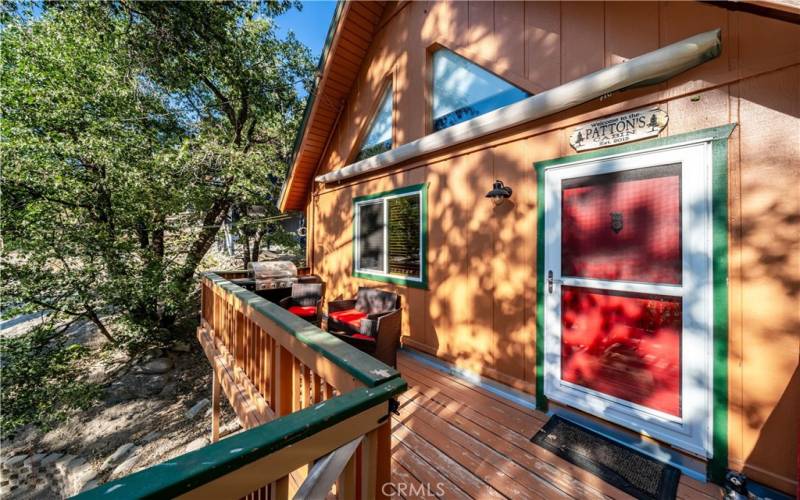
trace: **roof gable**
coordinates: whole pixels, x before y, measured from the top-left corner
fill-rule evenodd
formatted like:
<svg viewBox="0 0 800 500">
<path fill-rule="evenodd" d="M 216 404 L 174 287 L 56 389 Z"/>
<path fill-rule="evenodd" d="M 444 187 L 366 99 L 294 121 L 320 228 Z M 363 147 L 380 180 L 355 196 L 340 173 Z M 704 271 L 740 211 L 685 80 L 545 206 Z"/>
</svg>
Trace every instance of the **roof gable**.
<svg viewBox="0 0 800 500">
<path fill-rule="evenodd" d="M 361 63 L 368 52 L 371 41 L 380 24 L 386 2 L 350 2 L 340 1 L 334 14 L 319 64 L 316 85 L 309 97 L 301 126 L 295 141 L 294 153 L 280 198 L 279 207 L 281 211 L 304 210 L 307 197 L 316 168 L 360 70 Z"/>
</svg>

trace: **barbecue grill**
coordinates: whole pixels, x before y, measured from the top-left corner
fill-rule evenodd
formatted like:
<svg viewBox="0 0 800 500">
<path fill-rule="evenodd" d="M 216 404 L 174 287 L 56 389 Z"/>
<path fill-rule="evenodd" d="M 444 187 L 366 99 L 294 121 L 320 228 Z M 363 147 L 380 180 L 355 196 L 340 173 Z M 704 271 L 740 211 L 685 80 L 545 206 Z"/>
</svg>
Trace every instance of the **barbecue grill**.
<svg viewBox="0 0 800 500">
<path fill-rule="evenodd" d="M 292 284 L 298 283 L 297 268 L 291 261 L 268 261 L 266 262 L 252 262 L 247 266 L 254 281 L 254 287 L 256 291 L 276 289 L 279 288 L 291 288 Z"/>
<path fill-rule="evenodd" d="M 320 277 L 313 275 L 298 276 L 296 265 L 290 261 L 266 261 L 262 262 L 251 262 L 248 266 L 248 278 L 230 279 L 231 282 L 246 289 L 253 291 L 260 296 L 272 302 L 277 302 L 281 299 L 290 295 L 292 284 L 297 283 L 312 283 L 321 282 Z"/>
</svg>

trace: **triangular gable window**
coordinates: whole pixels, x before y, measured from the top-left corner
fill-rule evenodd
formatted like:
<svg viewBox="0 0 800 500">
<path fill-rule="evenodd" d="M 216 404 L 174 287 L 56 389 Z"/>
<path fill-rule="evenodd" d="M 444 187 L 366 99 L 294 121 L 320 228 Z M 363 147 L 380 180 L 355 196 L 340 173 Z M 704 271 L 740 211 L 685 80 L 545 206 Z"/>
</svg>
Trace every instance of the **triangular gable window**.
<svg viewBox="0 0 800 500">
<path fill-rule="evenodd" d="M 361 147 L 356 157 L 356 162 L 390 150 L 392 147 L 392 89 L 390 86 L 385 92 L 379 107 L 370 125 Z"/>
<path fill-rule="evenodd" d="M 432 65 L 433 69 L 433 130 L 437 131 L 524 99 L 532 95 L 462 57 L 446 49 L 440 49 L 433 53 Z"/>
</svg>

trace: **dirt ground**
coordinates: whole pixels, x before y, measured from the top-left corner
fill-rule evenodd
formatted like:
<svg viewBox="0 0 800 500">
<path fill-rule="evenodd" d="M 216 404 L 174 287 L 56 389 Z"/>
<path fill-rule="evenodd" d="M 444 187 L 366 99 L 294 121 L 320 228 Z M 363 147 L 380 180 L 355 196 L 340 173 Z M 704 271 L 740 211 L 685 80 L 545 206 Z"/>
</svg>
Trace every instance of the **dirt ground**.
<svg viewBox="0 0 800 500">
<path fill-rule="evenodd" d="M 70 329 L 70 341 L 79 342 L 93 349 L 82 371 L 89 380 L 102 384 L 104 391 L 103 399 L 89 410 L 75 413 L 55 429 L 45 433 L 31 427 L 25 428 L 11 440 L 2 443 L 2 458 L 23 454 L 46 453 L 65 453 L 85 458 L 98 472 L 94 484 L 106 482 L 156 464 L 207 444 L 211 429 L 210 404 L 206 404 L 211 398 L 211 369 L 197 341 L 191 337 L 164 349 L 152 351 L 142 359 L 130 360 L 124 353 L 109 350 L 103 337 L 89 324 L 80 324 Z M 21 321 L 3 323 L 2 336 L 19 335 L 42 319 L 38 315 Z M 235 416 L 223 397 L 222 416 L 222 433 L 233 432 L 239 429 Z M 133 443 L 132 451 L 116 462 L 103 466 L 109 456 L 121 447 Z M 134 456 L 130 470 L 114 472 L 120 463 Z M 154 374 L 147 362 L 154 360 L 161 365 Z M 199 403 L 200 410 L 192 418 L 186 413 Z"/>
</svg>

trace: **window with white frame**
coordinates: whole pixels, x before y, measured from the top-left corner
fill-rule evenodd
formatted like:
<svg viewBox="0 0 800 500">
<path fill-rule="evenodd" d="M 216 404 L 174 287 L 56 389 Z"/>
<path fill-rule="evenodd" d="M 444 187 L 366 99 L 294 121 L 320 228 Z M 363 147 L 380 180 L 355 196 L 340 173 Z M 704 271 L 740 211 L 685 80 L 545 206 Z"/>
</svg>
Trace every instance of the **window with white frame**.
<svg viewBox="0 0 800 500">
<path fill-rule="evenodd" d="M 380 104 L 374 116 L 356 157 L 356 162 L 392 149 L 392 101 L 393 95 L 391 86 L 389 86 L 384 93 Z"/>
<path fill-rule="evenodd" d="M 530 94 L 453 52 L 446 49 L 440 49 L 433 53 L 432 61 L 433 79 L 433 100 L 432 105 L 433 131 L 437 131 L 527 98 Z"/>
<path fill-rule="evenodd" d="M 355 274 L 367 278 L 388 278 L 384 281 L 401 281 L 409 284 L 415 282 L 422 283 L 424 279 L 424 190 L 422 186 L 413 186 L 388 193 L 358 198 L 354 201 L 355 209 Z"/>
</svg>

